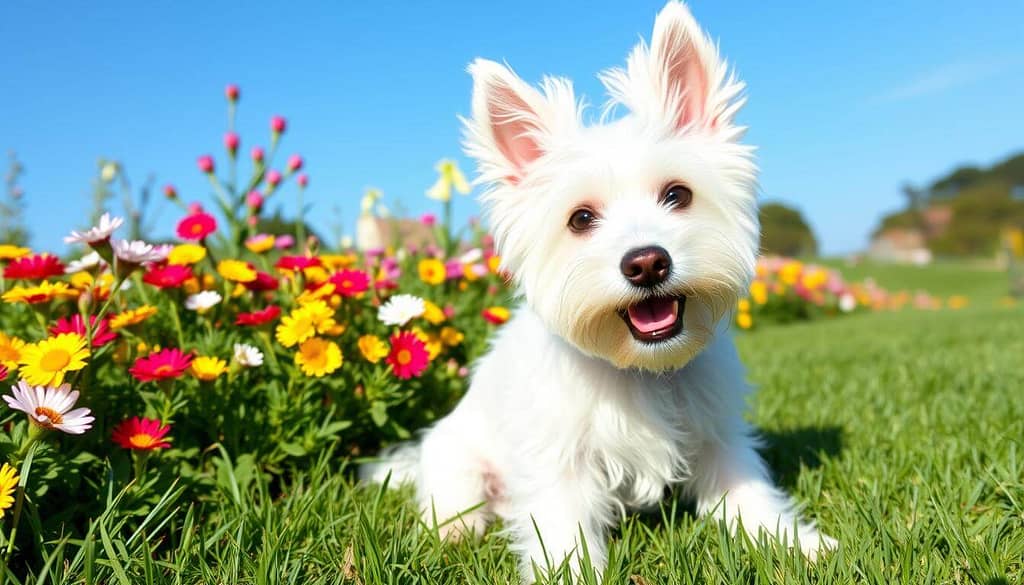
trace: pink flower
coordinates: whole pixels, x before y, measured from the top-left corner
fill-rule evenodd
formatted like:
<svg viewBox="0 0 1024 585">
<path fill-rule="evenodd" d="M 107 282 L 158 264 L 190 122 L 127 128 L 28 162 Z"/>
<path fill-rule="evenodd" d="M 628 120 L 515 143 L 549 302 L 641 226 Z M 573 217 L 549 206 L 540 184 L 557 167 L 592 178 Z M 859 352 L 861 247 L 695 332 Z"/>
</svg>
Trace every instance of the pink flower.
<svg viewBox="0 0 1024 585">
<path fill-rule="evenodd" d="M 238 85 L 234 84 L 228 84 L 225 89 L 225 95 L 229 102 L 237 102 L 240 96 L 240 90 Z"/>
<path fill-rule="evenodd" d="M 266 180 L 268 184 L 271 188 L 274 188 L 281 183 L 282 176 L 280 172 L 276 170 L 269 170 L 266 175 Z"/>
<path fill-rule="evenodd" d="M 259 209 L 262 207 L 264 199 L 261 193 L 257 190 L 253 190 L 246 195 L 246 202 L 248 206 L 254 209 Z"/>
<path fill-rule="evenodd" d="M 289 234 L 285 234 L 276 237 L 275 242 L 275 248 L 283 250 L 292 247 L 295 243 L 294 237 Z"/>
<path fill-rule="evenodd" d="M 204 209 L 202 205 L 198 202 L 193 202 L 188 205 L 188 214 L 197 214 L 204 213 Z"/>
<path fill-rule="evenodd" d="M 214 160 L 212 156 L 208 155 L 202 155 L 197 160 L 197 164 L 201 172 L 208 174 L 212 174 L 215 169 Z"/>
<path fill-rule="evenodd" d="M 289 172 L 295 172 L 299 170 L 303 167 L 303 159 L 298 154 L 294 154 L 289 157 L 287 164 L 287 168 Z"/>
<path fill-rule="evenodd" d="M 251 157 L 254 163 L 261 163 L 264 161 L 265 153 L 263 148 L 259 146 L 254 146 L 251 151 Z"/>
<path fill-rule="evenodd" d="M 164 186 L 163 191 L 166 198 L 172 200 L 176 199 L 178 196 L 176 189 L 173 185 L 169 184 Z"/>
<path fill-rule="evenodd" d="M 80 314 L 74 314 L 70 318 L 64 317 L 57 320 L 56 324 L 50 328 L 50 333 L 55 336 L 65 333 L 73 333 L 77 334 L 83 338 L 86 338 L 86 331 L 84 325 L 84 320 Z M 97 323 L 95 314 L 89 317 L 90 326 L 93 328 L 92 347 L 100 347 L 116 339 L 117 334 L 110 330 L 109 325 L 109 320 L 105 318 L 101 320 Z"/>
<path fill-rule="evenodd" d="M 300 187 L 305 189 L 308 185 L 308 176 L 305 174 L 300 174 L 297 178 L 297 182 Z"/>
<path fill-rule="evenodd" d="M 238 134 L 234 132 L 229 132 L 224 135 L 224 144 L 227 151 L 233 156 L 236 154 L 240 143 L 240 139 Z"/>
<path fill-rule="evenodd" d="M 424 213 L 420 218 L 420 222 L 424 225 L 430 227 L 434 226 L 437 220 L 435 215 L 432 213 Z"/>
<path fill-rule="evenodd" d="M 271 119 L 270 125 L 271 129 L 274 134 L 282 134 L 286 131 L 287 123 L 285 118 L 278 115 L 274 115 Z"/>
</svg>

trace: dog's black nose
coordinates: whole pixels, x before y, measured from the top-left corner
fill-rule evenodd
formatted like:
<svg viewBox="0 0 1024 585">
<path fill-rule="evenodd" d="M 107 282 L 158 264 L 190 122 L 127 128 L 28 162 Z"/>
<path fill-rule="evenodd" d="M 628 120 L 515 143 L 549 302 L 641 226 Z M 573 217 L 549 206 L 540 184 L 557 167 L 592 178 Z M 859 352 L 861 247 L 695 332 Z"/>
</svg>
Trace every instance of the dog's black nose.
<svg viewBox="0 0 1024 585">
<path fill-rule="evenodd" d="M 649 288 L 663 282 L 669 277 L 672 265 L 671 258 L 664 248 L 657 246 L 651 246 L 632 250 L 626 253 L 622 259 L 620 266 L 621 273 L 633 284 L 640 287 Z"/>
</svg>

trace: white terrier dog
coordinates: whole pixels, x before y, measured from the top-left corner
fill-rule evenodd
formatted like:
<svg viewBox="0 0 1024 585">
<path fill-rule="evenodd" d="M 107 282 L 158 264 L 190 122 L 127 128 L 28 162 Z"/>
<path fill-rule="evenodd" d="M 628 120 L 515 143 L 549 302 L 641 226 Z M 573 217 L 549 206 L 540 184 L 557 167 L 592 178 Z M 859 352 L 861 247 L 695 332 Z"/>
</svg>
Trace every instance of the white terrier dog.
<svg viewBox="0 0 1024 585">
<path fill-rule="evenodd" d="M 456 409 L 426 432 L 420 445 L 400 447 L 361 471 L 368 480 L 415 481 L 425 519 L 437 519 L 444 535 L 481 532 L 493 517 L 503 518 L 528 579 L 534 567 L 558 566 L 567 556 L 578 567 L 582 534 L 598 571 L 606 564 L 606 532 L 625 509 L 656 505 L 669 485 L 696 499 L 698 512 L 741 523 L 752 534 L 762 529 L 798 544 L 810 556 L 835 542 L 795 516 L 793 503 L 773 485 L 743 414 L 748 387 L 728 330 L 732 310 L 752 280 L 759 241 L 753 148 L 739 143 L 744 129 L 734 123 L 743 87 L 683 4 L 671 1 L 657 17 L 650 46 L 638 45 L 625 66 L 600 75 L 613 104 L 628 108 L 628 115 L 609 123 L 585 127 L 569 80 L 547 78 L 538 92 L 501 64 L 478 59 L 469 68 L 474 80 L 472 119 L 466 121 L 468 153 L 479 162 L 480 180 L 490 187 L 483 200 L 500 255 L 526 303 L 497 335 L 492 348 L 476 365 L 470 389 Z"/>
</svg>

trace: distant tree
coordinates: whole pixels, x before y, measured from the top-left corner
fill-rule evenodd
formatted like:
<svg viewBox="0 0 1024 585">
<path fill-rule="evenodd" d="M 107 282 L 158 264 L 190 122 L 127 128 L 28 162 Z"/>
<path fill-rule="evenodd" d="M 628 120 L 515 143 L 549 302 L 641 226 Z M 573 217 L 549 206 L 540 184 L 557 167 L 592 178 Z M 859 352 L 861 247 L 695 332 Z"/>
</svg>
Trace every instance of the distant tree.
<svg viewBox="0 0 1024 585">
<path fill-rule="evenodd" d="M 953 212 L 952 218 L 946 230 L 930 242 L 930 246 L 936 254 L 966 256 L 993 255 L 1000 247 L 1000 233 L 1007 228 L 1024 226 L 1024 201 L 1014 199 L 1011 194 L 1011 185 L 999 179 L 989 179 L 964 189 L 950 202 Z"/>
<path fill-rule="evenodd" d="M 24 173 L 24 168 L 13 151 L 8 153 L 8 171 L 5 177 L 5 198 L 0 203 L 0 243 L 21 246 L 26 246 L 30 238 L 30 234 L 24 223 L 24 192 L 19 183 L 20 178 Z"/>
<path fill-rule="evenodd" d="M 780 203 L 766 203 L 760 207 L 761 233 L 761 247 L 763 252 L 788 256 L 812 256 L 818 253 L 818 245 L 816 239 L 810 227 L 799 211 Z"/>
</svg>

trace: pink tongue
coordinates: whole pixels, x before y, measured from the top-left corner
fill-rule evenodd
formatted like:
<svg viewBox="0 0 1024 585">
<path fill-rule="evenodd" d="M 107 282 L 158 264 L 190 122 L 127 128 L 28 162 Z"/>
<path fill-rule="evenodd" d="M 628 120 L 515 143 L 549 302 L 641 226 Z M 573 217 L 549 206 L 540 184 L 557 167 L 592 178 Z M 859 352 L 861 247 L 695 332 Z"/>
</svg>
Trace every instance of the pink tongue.
<svg viewBox="0 0 1024 585">
<path fill-rule="evenodd" d="M 630 320 L 635 329 L 643 333 L 648 333 L 668 327 L 674 323 L 677 317 L 678 305 L 677 300 L 672 298 L 653 298 L 629 307 L 628 314 Z"/>
</svg>

